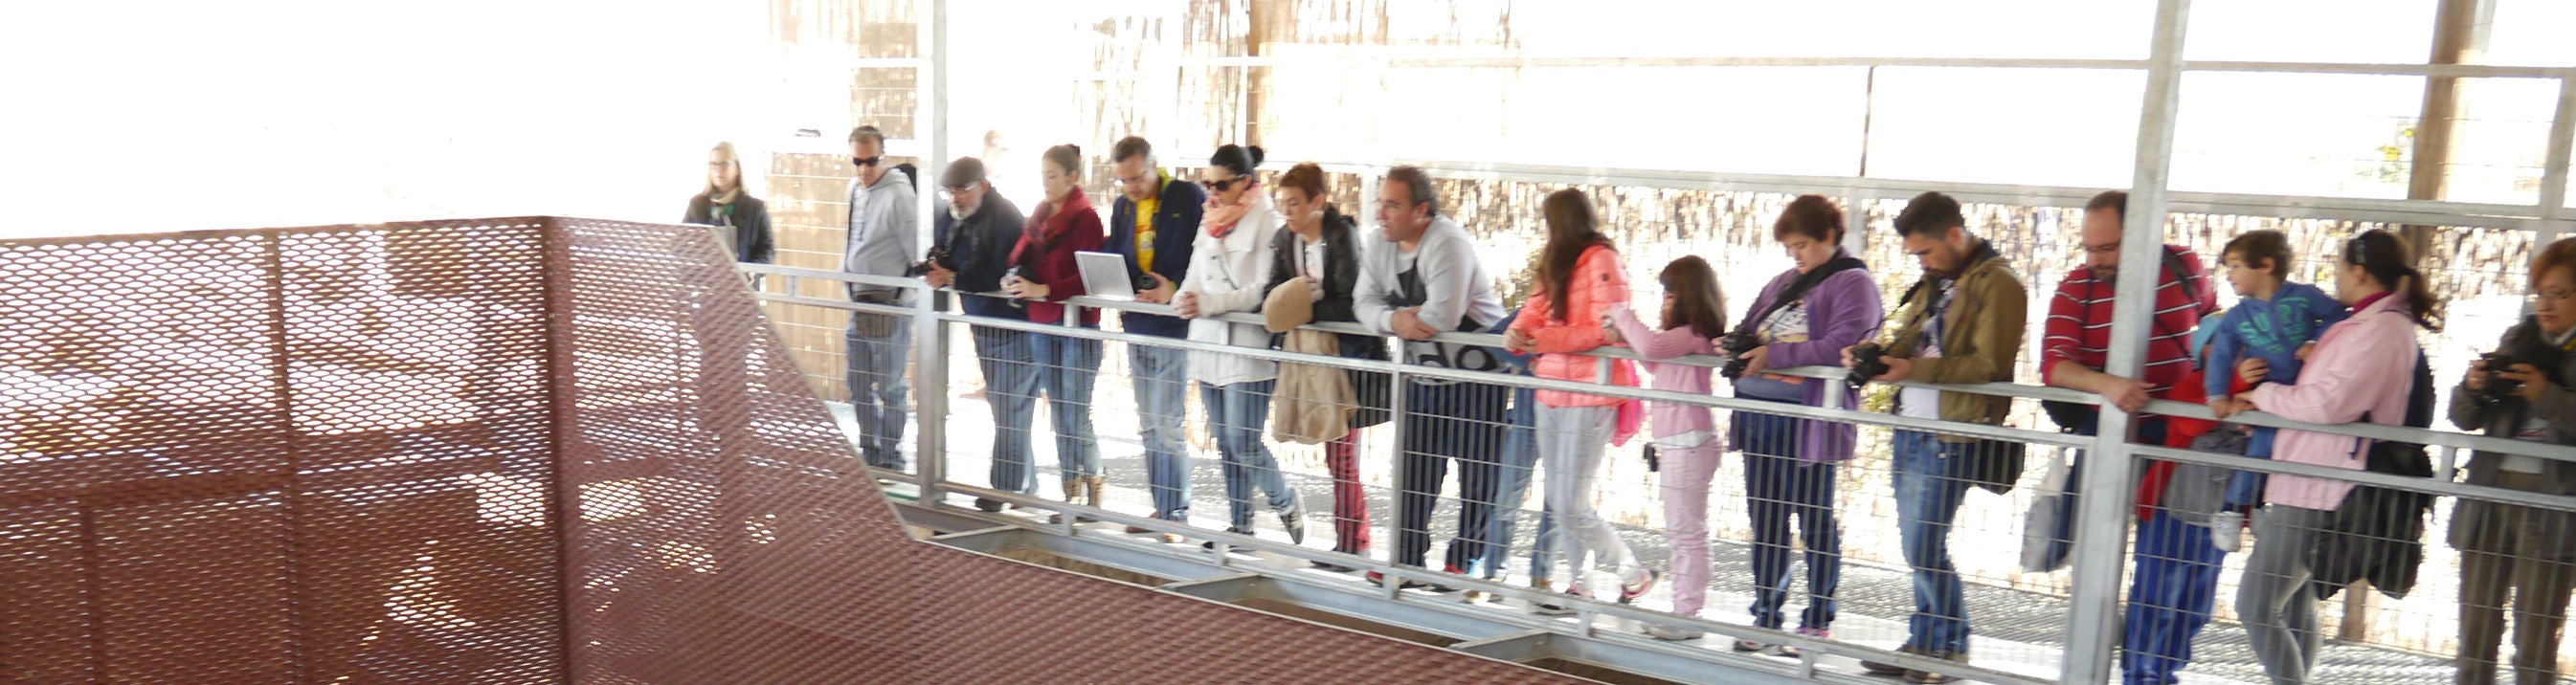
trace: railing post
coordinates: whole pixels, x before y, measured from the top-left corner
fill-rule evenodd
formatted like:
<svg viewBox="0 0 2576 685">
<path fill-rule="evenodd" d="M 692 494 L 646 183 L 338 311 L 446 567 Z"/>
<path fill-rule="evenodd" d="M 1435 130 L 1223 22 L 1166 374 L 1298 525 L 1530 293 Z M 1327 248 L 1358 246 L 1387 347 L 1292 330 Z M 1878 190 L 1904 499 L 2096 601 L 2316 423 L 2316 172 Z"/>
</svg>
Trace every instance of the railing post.
<svg viewBox="0 0 2576 685">
<path fill-rule="evenodd" d="M 920 502 L 926 505 L 938 502 L 945 469 L 949 389 L 947 374 L 950 362 L 946 322 L 935 317 L 939 299 L 934 290 L 914 288 L 914 333 L 915 467 Z M 925 58 L 916 79 L 919 109 L 914 135 L 924 143 L 924 156 L 919 168 L 935 177 L 947 162 L 947 117 L 946 0 L 917 0 L 917 54 Z M 943 210 L 936 192 L 918 193 L 921 204 L 916 217 L 936 217 Z M 918 228 L 924 245 L 935 243 L 935 223 L 925 219 Z"/>
<path fill-rule="evenodd" d="M 2187 0 L 2158 0 L 2134 162 L 2134 171 L 2122 241 L 2112 337 L 2104 372 L 2136 378 L 2142 373 L 2159 279 L 2166 220 L 2166 199 L 2188 5 Z M 2119 643 L 2121 580 L 2132 507 L 2131 476 L 2135 466 L 2128 442 L 2135 422 L 2129 413 L 2106 401 L 2101 408 L 2097 441 L 2084 460 L 2075 530 L 2075 554 L 2062 675 L 2065 683 L 2100 683 L 2112 681 L 2114 649 Z"/>
</svg>

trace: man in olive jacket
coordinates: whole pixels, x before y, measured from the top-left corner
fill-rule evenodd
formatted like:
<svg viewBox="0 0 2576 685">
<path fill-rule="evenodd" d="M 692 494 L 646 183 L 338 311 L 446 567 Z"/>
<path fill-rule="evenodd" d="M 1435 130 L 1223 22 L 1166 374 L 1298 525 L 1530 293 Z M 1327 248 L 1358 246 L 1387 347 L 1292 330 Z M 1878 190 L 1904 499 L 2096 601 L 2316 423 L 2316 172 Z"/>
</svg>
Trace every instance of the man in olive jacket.
<svg viewBox="0 0 2576 685">
<path fill-rule="evenodd" d="M 1966 233 L 1958 202 L 1942 194 L 1927 192 L 1913 199 L 1894 221 L 1907 252 L 1919 257 L 1926 277 L 1905 296 L 1891 322 L 1897 326 L 1885 346 L 1886 371 L 1872 380 L 1965 384 L 2011 380 L 2025 330 L 2026 289 L 1988 242 Z M 1981 442 L 1966 436 L 1899 430 L 1895 436 L 1894 486 L 1904 555 L 1916 577 L 1916 610 L 1910 622 L 1910 636 L 1901 651 L 1960 662 L 1967 661 L 1968 633 L 1963 587 L 1947 550 L 1947 536 L 1967 490 L 1977 481 Z M 2009 413 L 2009 398 L 1908 387 L 1899 392 L 1897 413 L 1903 416 L 1997 425 Z M 1873 674 L 1904 675 L 1909 683 L 1948 683 L 1953 677 L 1886 664 L 1864 663 Z M 1845 366 L 1853 362 L 1846 349 Z"/>
</svg>

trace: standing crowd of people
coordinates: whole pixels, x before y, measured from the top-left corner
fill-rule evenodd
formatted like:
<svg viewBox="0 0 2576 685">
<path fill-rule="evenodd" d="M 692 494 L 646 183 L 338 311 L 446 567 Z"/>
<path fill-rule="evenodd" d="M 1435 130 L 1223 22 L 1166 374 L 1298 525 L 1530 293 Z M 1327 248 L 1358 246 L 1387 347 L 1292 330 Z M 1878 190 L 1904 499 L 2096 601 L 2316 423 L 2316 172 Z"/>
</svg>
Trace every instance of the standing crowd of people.
<svg viewBox="0 0 2576 685">
<path fill-rule="evenodd" d="M 1893 233 L 1923 273 L 1888 310 L 1870 266 L 1845 251 L 1845 211 L 1823 196 L 1797 196 L 1771 228 L 1794 264 L 1754 293 L 1746 318 L 1730 323 L 1720 277 L 1706 259 L 1687 255 L 1656 270 L 1661 302 L 1640 312 L 1619 249 L 1602 231 L 1593 199 L 1572 188 L 1551 193 L 1540 207 L 1546 230 L 1527 302 L 1507 308 L 1468 231 L 1444 210 L 1427 173 L 1398 166 L 1378 181 L 1374 231 L 1331 203 L 1325 173 L 1304 163 L 1262 181 L 1260 147 L 1221 146 L 1193 178 L 1174 178 L 1142 137 L 1117 141 L 1109 157 L 1115 198 L 1106 220 L 1085 191 L 1083 151 L 1061 144 L 1040 156 L 1043 193 L 1026 213 L 995 190 L 980 159 L 950 160 L 934 182 L 946 200 L 923 251 L 912 170 L 887 164 L 881 131 L 861 126 L 849 138 L 855 167 L 843 270 L 882 278 L 918 274 L 974 318 L 1098 328 L 1101 310 L 1064 304 L 1086 292 L 1076 253 L 1123 256 L 1139 302 L 1168 305 L 1170 314 L 1119 311 L 1126 334 L 1259 349 L 1284 344 L 1273 331 L 1308 322 L 1348 322 L 1372 332 L 1315 338 L 1316 351 L 1442 370 L 1393 380 L 1378 371 L 1288 381 L 1298 365 L 1174 346 L 1126 345 L 1153 517 L 1186 522 L 1193 498 L 1183 416 L 1192 381 L 1222 465 L 1229 532 L 1252 534 L 1264 510 L 1302 545 L 1307 515 L 1264 438 L 1274 404 L 1312 387 L 1334 388 L 1345 413 L 1320 440 L 1333 486 L 1333 551 L 1367 557 L 1373 545 L 1356 444 L 1362 427 L 1400 423 L 1391 564 L 1431 569 L 1432 515 L 1453 465 L 1457 473 L 1458 530 L 1438 568 L 1460 576 L 1502 578 L 1516 512 L 1536 469 L 1546 473 L 1532 583 L 1573 596 L 1631 602 L 1670 582 L 1675 613 L 1700 614 L 1711 579 L 1707 497 L 1724 453 L 1740 453 L 1750 524 L 1753 625 L 1789 631 L 1792 578 L 1805 578 L 1796 634 L 1830 638 L 1842 573 L 1837 470 L 1857 455 L 1853 423 L 1801 417 L 1799 407 L 1859 407 L 1859 381 L 1896 383 L 1894 414 L 1952 423 L 2002 425 L 2011 398 L 1932 386 L 2013 381 L 2030 311 L 2023 273 L 1970 227 L 1959 202 L 1936 191 L 1915 196 L 1893 220 Z M 2295 255 L 2285 234 L 2256 230 L 2229 240 L 2220 256 L 2238 303 L 2223 314 L 2201 255 L 2179 244 L 2161 247 L 2144 363 L 2134 376 L 2107 367 L 2127 204 L 2114 190 L 2085 205 L 2080 234 L 2085 263 L 2057 282 L 2036 348 L 2042 381 L 2135 413 L 2157 399 L 2207 403 L 2218 421 L 2147 415 L 2133 439 L 2331 468 L 2376 471 L 2389 445 L 2339 434 L 2226 423 L 2245 410 L 2316 424 L 2430 424 L 2433 398 L 2416 329 L 2440 330 L 2443 309 L 2399 236 L 2375 229 L 2353 236 L 2336 251 L 2333 289 L 2288 281 Z M 2198 480 L 2159 464 L 2141 478 L 2121 678 L 2131 685 L 2175 684 L 2216 604 L 2220 566 L 2254 537 L 2234 606 L 2263 669 L 2276 684 L 2304 683 L 2320 658 L 2319 587 L 2344 569 L 2320 567 L 2360 496 L 2349 481 L 2243 471 Z M 2576 512 L 2467 501 L 2455 515 L 2448 542 L 2464 554 L 2458 682 L 2493 683 L 2505 616 L 2512 615 L 2516 682 L 2555 682 L 2560 627 L 2576 580 Z M 1901 653 L 1966 663 L 1972 623 L 1948 535 L 1969 490 L 2010 488 L 2023 474 L 2019 444 L 1936 430 L 1894 431 L 1891 495 L 1915 601 Z M 1064 498 L 1098 508 L 1105 483 L 1091 409 L 1104 348 L 1099 338 L 969 325 L 994 425 L 990 482 L 995 490 L 1036 493 L 1029 434 L 1037 398 L 1047 399 Z M 2528 270 L 2538 306 L 2459 382 L 2447 411 L 2456 426 L 2514 440 L 2576 445 L 2576 238 L 2542 247 Z M 867 464 L 900 470 L 910 319 L 860 313 L 848 327 L 848 387 Z M 1649 568 L 1593 506 L 1607 447 L 1641 433 L 1652 443 L 1671 554 L 1668 568 Z M 741 261 L 766 262 L 773 249 L 766 210 L 744 191 L 735 150 L 719 144 L 687 221 L 718 225 Z M 2468 483 L 2564 496 L 2576 493 L 2576 464 L 2481 452 L 2466 467 Z M 1512 384 L 1510 376 L 1732 397 L 1781 405 L 1784 413 L 1737 411 Z M 2061 431 L 2094 433 L 2094 404 L 2049 403 Z M 1865 669 L 1913 683 L 1952 682 L 1951 674 L 1872 662 Z M 852 285 L 854 302 L 907 305 L 907 288 Z M 1805 365 L 1854 368 L 1852 383 L 1773 373 Z M 1647 634 L 1672 641 L 1703 637 L 1685 625 L 1647 624 Z M 1500 347 L 1460 342 L 1446 333 L 1500 333 Z M 1786 646 L 1741 639 L 1734 650 L 1794 653 Z M 1598 356 L 1608 346 L 1634 350 L 1643 365 Z M 1261 312 L 1273 325 L 1220 321 L 1217 316 Z M 1679 357 L 1725 356 L 1723 373 Z M 2208 506 L 2178 506 L 2207 489 Z"/>
</svg>

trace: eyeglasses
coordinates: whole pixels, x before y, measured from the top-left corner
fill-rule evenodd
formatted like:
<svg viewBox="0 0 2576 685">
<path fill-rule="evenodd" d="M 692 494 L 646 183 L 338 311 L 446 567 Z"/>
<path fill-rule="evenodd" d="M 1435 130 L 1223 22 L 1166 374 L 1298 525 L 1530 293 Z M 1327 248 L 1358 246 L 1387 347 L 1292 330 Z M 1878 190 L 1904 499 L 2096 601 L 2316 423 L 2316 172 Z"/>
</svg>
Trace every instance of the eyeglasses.
<svg viewBox="0 0 2576 685">
<path fill-rule="evenodd" d="M 952 195 L 964 195 L 977 189 L 981 186 L 967 185 L 969 186 L 945 186 L 946 192 Z"/>
<path fill-rule="evenodd" d="M 2561 303 L 2576 299 L 2576 290 L 2552 290 L 2535 293 L 2536 297 L 2541 301 Z"/>
<path fill-rule="evenodd" d="M 1237 176 L 1237 177 L 1211 182 L 1208 185 L 1214 190 L 1220 192 L 1226 192 L 1236 185 L 1246 180 L 1245 177 Z"/>
<path fill-rule="evenodd" d="M 871 167 L 879 165 L 883 159 L 883 155 L 861 158 L 853 157 L 854 166 L 861 167 Z"/>
</svg>

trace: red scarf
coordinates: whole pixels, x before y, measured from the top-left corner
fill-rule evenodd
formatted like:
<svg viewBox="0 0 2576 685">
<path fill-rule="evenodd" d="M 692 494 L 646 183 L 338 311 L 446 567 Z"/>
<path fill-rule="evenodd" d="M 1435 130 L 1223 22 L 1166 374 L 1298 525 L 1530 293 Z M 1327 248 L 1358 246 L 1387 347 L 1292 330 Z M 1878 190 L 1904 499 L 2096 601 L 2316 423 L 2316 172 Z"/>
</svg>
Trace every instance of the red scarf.
<svg viewBox="0 0 2576 685">
<path fill-rule="evenodd" d="M 1062 200 L 1042 203 L 1025 225 L 1024 234 L 1014 247 L 1010 260 L 1011 265 L 1024 264 L 1023 258 L 1032 251 L 1046 249 L 1073 227 L 1073 219 L 1077 212 L 1090 212 L 1094 208 L 1086 193 L 1077 188 Z"/>
<path fill-rule="evenodd" d="M 1261 196 L 1261 184 L 1246 177 L 1239 177 L 1249 183 L 1234 203 L 1221 205 L 1216 195 L 1210 195 L 1203 210 L 1203 227 L 1210 237 L 1222 239 L 1255 207 Z"/>
</svg>

